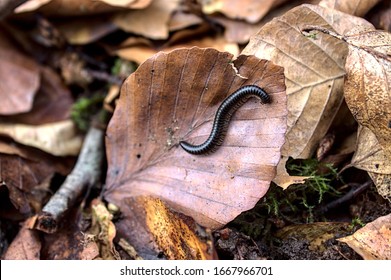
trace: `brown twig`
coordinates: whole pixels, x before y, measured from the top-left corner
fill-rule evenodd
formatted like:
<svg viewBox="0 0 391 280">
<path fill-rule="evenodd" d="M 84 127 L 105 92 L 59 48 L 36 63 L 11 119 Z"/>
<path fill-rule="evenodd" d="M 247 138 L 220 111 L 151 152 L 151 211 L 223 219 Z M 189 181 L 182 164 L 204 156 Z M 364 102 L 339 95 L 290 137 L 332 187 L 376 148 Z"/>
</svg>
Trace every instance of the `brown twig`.
<svg viewBox="0 0 391 280">
<path fill-rule="evenodd" d="M 368 181 L 360 185 L 354 187 L 347 193 L 343 196 L 325 205 L 324 205 L 317 210 L 316 209 L 316 213 L 320 215 L 325 213 L 346 203 L 354 198 L 365 190 L 372 184 L 371 180 Z"/>
<path fill-rule="evenodd" d="M 101 166 L 103 159 L 103 143 L 104 131 L 95 127 L 91 126 L 86 136 L 78 159 L 74 168 L 56 193 L 54 194 L 38 216 L 35 228 L 47 233 L 54 233 L 57 229 L 58 222 L 64 215 L 66 211 L 76 204 L 77 201 L 87 188 L 97 184 L 101 176 Z"/>
</svg>

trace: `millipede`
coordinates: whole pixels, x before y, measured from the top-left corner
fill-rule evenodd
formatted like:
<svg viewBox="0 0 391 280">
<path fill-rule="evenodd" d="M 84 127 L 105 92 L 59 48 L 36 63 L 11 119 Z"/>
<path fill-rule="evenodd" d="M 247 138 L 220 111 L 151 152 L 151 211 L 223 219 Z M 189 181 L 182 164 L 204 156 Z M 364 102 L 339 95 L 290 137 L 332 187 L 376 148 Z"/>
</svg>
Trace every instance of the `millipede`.
<svg viewBox="0 0 391 280">
<path fill-rule="evenodd" d="M 261 88 L 257 86 L 253 85 L 248 85 L 240 88 L 230 95 L 222 102 L 217 111 L 214 120 L 212 130 L 209 136 L 205 142 L 201 144 L 197 145 L 193 145 L 188 143 L 189 142 L 182 141 L 178 144 L 187 152 L 191 154 L 197 155 L 208 154 L 215 152 L 222 144 L 225 138 L 229 125 L 231 119 L 235 111 L 239 108 L 251 98 L 254 97 L 259 98 L 263 104 L 270 103 L 270 98 L 268 94 Z"/>
</svg>

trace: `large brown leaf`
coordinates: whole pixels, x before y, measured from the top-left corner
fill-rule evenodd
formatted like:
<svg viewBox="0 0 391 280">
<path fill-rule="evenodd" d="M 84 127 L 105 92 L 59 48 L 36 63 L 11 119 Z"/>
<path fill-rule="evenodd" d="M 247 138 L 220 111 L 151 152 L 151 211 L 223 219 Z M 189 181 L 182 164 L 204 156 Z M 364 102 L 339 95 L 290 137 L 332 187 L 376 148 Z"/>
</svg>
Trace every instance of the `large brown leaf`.
<svg viewBox="0 0 391 280">
<path fill-rule="evenodd" d="M 234 62 L 230 53 L 221 53 L 214 49 L 180 49 L 167 53 L 160 52 L 140 66 L 138 70 L 127 79 L 122 88 L 121 96 L 108 128 L 106 141 L 108 158 L 108 168 L 105 198 L 121 207 L 129 217 L 131 210 L 126 204 L 126 198 L 142 195 L 150 195 L 159 197 L 177 210 L 192 217 L 202 225 L 213 228 L 220 227 L 230 221 L 243 211 L 250 209 L 266 192 L 275 174 L 275 168 L 278 162 L 286 128 L 286 101 L 283 69 L 266 60 L 260 60 L 253 56 L 240 56 Z M 224 98 L 243 85 L 260 85 L 271 97 L 273 103 L 265 105 L 253 100 L 246 103 L 234 116 L 222 147 L 213 154 L 206 156 L 196 156 L 188 154 L 178 146 L 179 141 L 184 140 L 194 143 L 202 143 L 209 134 L 216 110 Z"/>
<path fill-rule="evenodd" d="M 274 181 L 282 187 L 286 187 L 293 183 L 297 183 L 299 178 L 288 177 L 285 168 L 285 163 L 288 157 L 299 158 L 307 158 L 311 156 L 321 140 L 327 132 L 343 99 L 343 83 L 345 72 L 344 68 L 345 58 L 348 51 L 346 45 L 343 41 L 326 34 L 318 33 L 314 36 L 305 36 L 302 31 L 309 25 L 319 26 L 343 33 L 354 25 L 359 24 L 365 24 L 364 20 L 334 10 L 312 5 L 301 5 L 263 26 L 259 32 L 253 36 L 243 53 L 249 55 L 254 55 L 262 59 L 268 59 L 279 65 L 283 66 L 286 79 L 288 102 L 288 130 L 285 143 L 282 150 L 283 159 L 280 161 L 278 175 Z"/>
<path fill-rule="evenodd" d="M 381 146 L 390 161 L 391 159 L 391 34 L 385 31 L 379 31 L 367 28 L 359 28 L 343 38 L 349 43 L 349 51 L 346 63 L 347 76 L 344 89 L 345 93 L 346 102 L 354 117 L 360 124 L 369 128 L 376 136 Z"/>
</svg>

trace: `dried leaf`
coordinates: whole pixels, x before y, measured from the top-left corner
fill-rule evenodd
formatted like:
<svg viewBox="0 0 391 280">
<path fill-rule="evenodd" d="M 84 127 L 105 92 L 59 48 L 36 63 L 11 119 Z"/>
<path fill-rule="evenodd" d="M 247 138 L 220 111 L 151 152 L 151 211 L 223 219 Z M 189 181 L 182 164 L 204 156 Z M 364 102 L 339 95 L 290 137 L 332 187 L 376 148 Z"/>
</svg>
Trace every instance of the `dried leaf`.
<svg viewBox="0 0 391 280">
<path fill-rule="evenodd" d="M 345 93 L 346 102 L 356 120 L 362 125 L 367 127 L 375 134 L 387 157 L 391 161 L 391 60 L 391 34 L 384 31 L 378 31 L 371 29 L 362 29 L 359 31 L 354 31 L 343 38 L 349 43 L 349 53 L 346 62 L 346 66 L 347 76 L 344 89 Z"/>
<path fill-rule="evenodd" d="M 136 41 L 131 39 L 124 43 L 124 47 L 122 47 L 115 51 L 114 53 L 120 57 L 141 64 L 149 58 L 156 54 L 159 50 L 152 47 L 150 43 L 145 41 L 141 42 L 137 39 Z M 229 52 L 235 56 L 239 55 L 239 48 L 237 44 L 233 43 L 229 43 L 222 37 L 213 38 L 211 37 L 205 37 L 198 40 L 191 40 L 184 43 L 174 45 L 165 47 L 161 50 L 166 52 L 174 50 L 179 48 L 196 46 L 202 48 L 211 47 L 216 49 L 220 51 L 224 51 Z"/>
<path fill-rule="evenodd" d="M 30 229 L 31 222 L 35 219 L 32 217 L 25 221 L 22 227 L 12 242 L 3 256 L 3 260 L 40 260 L 41 241 L 38 232 Z"/>
<path fill-rule="evenodd" d="M 72 19 L 72 21 L 66 21 L 56 25 L 56 27 L 66 39 L 68 43 L 73 44 L 77 44 L 82 45 L 94 42 L 99 39 L 105 36 L 118 29 L 114 24 L 109 21 L 109 17 L 100 15 L 101 16 L 92 17 L 92 16 L 80 18 Z"/>
<path fill-rule="evenodd" d="M 42 79 L 40 88 L 34 99 L 33 107 L 29 112 L 5 117 L 0 117 L 0 122 L 15 123 L 20 123 L 34 125 L 38 125 L 55 122 L 62 121 L 69 118 L 72 105 L 73 105 L 73 99 L 70 91 L 63 83 L 58 75 L 54 71 L 47 67 L 41 67 Z"/>
<path fill-rule="evenodd" d="M 113 215 L 110 213 L 102 202 L 102 201 L 96 199 L 91 202 L 92 214 L 92 224 L 87 234 L 95 236 L 96 240 L 95 242 L 98 246 L 101 258 L 106 260 L 111 259 L 120 259 L 119 255 L 114 246 L 113 241 L 116 234 L 116 230 L 113 222 L 112 221 Z"/>
<path fill-rule="evenodd" d="M 202 11 L 206 14 L 210 14 L 220 12 L 230 18 L 237 19 L 243 19 L 251 23 L 258 22 L 264 16 L 274 7 L 286 2 L 286 0 L 265 0 L 261 1 L 255 0 L 211 0 L 201 0 L 202 7 Z"/>
<path fill-rule="evenodd" d="M 288 157 L 299 158 L 307 158 L 311 156 L 321 140 L 327 132 L 343 100 L 343 81 L 345 73 L 344 66 L 344 59 L 347 54 L 347 47 L 344 42 L 326 34 L 319 33 L 314 36 L 304 36 L 302 31 L 308 24 L 343 31 L 362 20 L 331 9 L 327 9 L 311 5 L 302 5 L 291 10 L 282 16 L 274 19 L 262 27 L 258 33 L 254 35 L 242 53 L 251 54 L 263 59 L 268 59 L 279 65 L 283 66 L 286 79 L 288 102 L 288 130 L 282 152 L 283 157 L 279 164 L 279 172 L 274 182 L 281 186 L 286 186 L 300 178 L 290 178 L 284 168 Z"/>
<path fill-rule="evenodd" d="M 113 22 L 115 24 L 120 28 L 127 32 L 129 32 L 145 36 L 145 37 L 153 39 L 167 39 L 169 34 L 169 24 L 171 15 L 176 8 L 177 8 L 179 4 L 179 0 L 154 0 L 148 7 L 142 10 L 137 10 L 119 14 L 114 17 Z"/>
<path fill-rule="evenodd" d="M 360 126 L 358 130 L 356 151 L 351 161 L 351 165 L 357 168 L 367 171 L 372 178 L 375 184 L 380 195 L 390 200 L 391 198 L 391 178 L 391 167 L 390 162 L 388 158 L 383 150 L 380 146 L 378 141 L 374 133 L 369 129 L 365 127 Z"/>
<path fill-rule="evenodd" d="M 29 146 L 35 147 L 56 156 L 61 156 L 78 155 L 82 142 L 82 136 L 78 134 L 77 129 L 73 122 L 69 120 L 36 126 L 18 124 L 0 124 L 0 134 L 7 135 L 19 143 Z"/>
<path fill-rule="evenodd" d="M 159 53 L 140 66 L 123 85 L 120 98 L 108 128 L 106 144 L 108 156 L 107 186 L 105 196 L 109 201 L 123 207 L 127 197 L 149 194 L 159 197 L 176 210 L 194 218 L 199 224 L 213 228 L 221 227 L 243 211 L 250 209 L 266 192 L 275 173 L 275 168 L 280 158 L 280 148 L 284 140 L 286 111 L 283 69 L 265 60 L 259 60 L 252 56 L 241 56 L 233 62 L 230 53 L 221 53 L 213 49 L 192 48 L 175 50 L 169 53 Z M 217 108 L 224 98 L 240 87 L 249 84 L 258 85 L 271 95 L 273 102 L 267 106 L 254 101 L 248 102 L 235 114 L 223 145 L 216 153 L 204 157 L 194 156 L 187 153 L 177 145 L 181 139 L 200 144 L 208 135 Z"/>
<path fill-rule="evenodd" d="M 213 259 L 213 248 L 211 248 L 211 235 L 207 236 L 204 235 L 204 230 L 198 226 L 189 218 L 174 212 L 159 199 L 148 197 L 139 196 L 135 198 L 127 198 L 123 209 L 125 217 L 116 223 L 119 238 L 124 238 L 136 249 L 137 253 L 145 259 L 157 259 L 159 258 L 188 260 L 193 259 Z"/>
<path fill-rule="evenodd" d="M 18 7 L 15 11 L 17 13 L 24 13 L 34 11 L 51 16 L 68 16 L 87 15 L 105 13 L 119 11 L 125 8 L 134 9 L 142 9 L 148 6 L 152 0 L 116 1 L 112 0 L 41 0 L 30 0 Z"/>
<path fill-rule="evenodd" d="M 365 259 L 368 260 L 391 260 L 391 214 L 381 217 L 370 223 L 358 230 L 352 235 L 342 238 L 338 239 L 339 241 L 347 243 L 348 245 Z"/>
<path fill-rule="evenodd" d="M 33 60 L 17 51 L 17 47 L 13 45 L 5 35 L 1 29 L 0 32 L 0 75 L 1 79 L 0 88 L 0 96 L 1 100 L 0 113 L 2 115 L 9 115 L 26 112 L 30 110 L 33 104 L 33 100 L 40 84 L 40 68 Z"/>
<path fill-rule="evenodd" d="M 348 14 L 357 16 L 362 17 L 378 3 L 381 1 L 379 0 L 368 0 L 364 1 L 360 0 L 322 0 L 319 4 L 319 6 L 325 7 L 337 10 Z"/>
<path fill-rule="evenodd" d="M 50 179 L 55 171 L 54 166 L 43 161 L 39 162 L 29 159 L 25 159 L 15 155 L 0 154 L 0 185 L 5 186 L 8 190 L 10 201 L 19 212 L 24 215 L 30 215 L 41 209 L 49 194 L 48 189 L 48 185 L 44 186 L 39 186 L 46 180 Z"/>
</svg>

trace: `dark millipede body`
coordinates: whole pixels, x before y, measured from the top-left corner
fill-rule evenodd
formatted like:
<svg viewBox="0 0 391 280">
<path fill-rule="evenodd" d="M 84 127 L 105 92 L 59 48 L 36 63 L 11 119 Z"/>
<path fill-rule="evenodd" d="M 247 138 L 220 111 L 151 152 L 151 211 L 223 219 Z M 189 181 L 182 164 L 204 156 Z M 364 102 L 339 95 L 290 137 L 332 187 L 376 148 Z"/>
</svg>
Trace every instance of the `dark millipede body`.
<svg viewBox="0 0 391 280">
<path fill-rule="evenodd" d="M 214 121 L 212 130 L 207 140 L 203 143 L 199 145 L 193 145 L 183 141 L 180 142 L 180 146 L 189 153 L 197 155 L 213 153 L 223 143 L 231 118 L 235 111 L 245 103 L 249 98 L 254 97 L 261 99 L 262 103 L 270 103 L 270 97 L 264 90 L 257 86 L 253 85 L 248 85 L 240 88 L 225 99 L 220 106 L 217 111 Z"/>
</svg>

